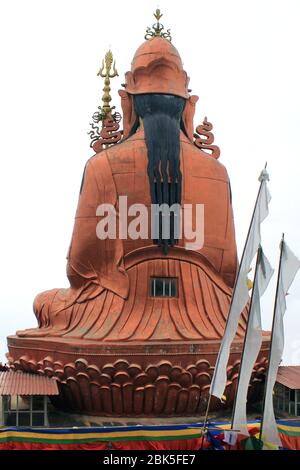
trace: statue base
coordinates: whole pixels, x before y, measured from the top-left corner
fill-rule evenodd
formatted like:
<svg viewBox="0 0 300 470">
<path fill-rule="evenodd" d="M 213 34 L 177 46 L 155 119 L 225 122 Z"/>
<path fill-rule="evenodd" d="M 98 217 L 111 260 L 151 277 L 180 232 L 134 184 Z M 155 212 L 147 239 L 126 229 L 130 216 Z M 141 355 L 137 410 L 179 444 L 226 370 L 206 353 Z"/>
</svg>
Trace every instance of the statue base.
<svg viewBox="0 0 300 470">
<path fill-rule="evenodd" d="M 205 413 L 211 380 L 215 363 L 220 346 L 220 340 L 215 340 L 194 342 L 180 341 L 149 343 L 115 343 L 68 339 L 53 337 L 36 338 L 8 336 L 8 360 L 13 369 L 55 377 L 58 381 L 60 394 L 53 402 L 58 409 L 75 413 L 108 416 L 191 416 Z M 222 403 L 216 399 L 211 400 L 211 411 L 232 406 L 236 387 L 243 342 L 236 339 L 232 344 L 229 365 L 227 369 L 227 384 L 225 392 L 226 401 Z M 266 368 L 270 339 L 269 333 L 265 333 L 262 347 L 252 374 L 248 400 L 253 402 L 259 398 L 262 382 Z"/>
</svg>

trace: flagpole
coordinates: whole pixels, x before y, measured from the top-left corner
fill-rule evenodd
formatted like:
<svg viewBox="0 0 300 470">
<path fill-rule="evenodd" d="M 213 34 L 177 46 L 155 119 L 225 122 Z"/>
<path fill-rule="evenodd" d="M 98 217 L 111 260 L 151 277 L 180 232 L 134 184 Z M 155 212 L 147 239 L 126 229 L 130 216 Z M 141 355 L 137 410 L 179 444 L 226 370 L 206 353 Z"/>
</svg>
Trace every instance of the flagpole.
<svg viewBox="0 0 300 470">
<path fill-rule="evenodd" d="M 203 448 L 205 434 L 205 430 L 207 426 L 208 416 L 210 405 L 212 395 L 209 392 L 208 402 L 207 404 L 205 417 L 202 429 L 202 437 L 200 450 L 204 449 Z"/>
<path fill-rule="evenodd" d="M 264 422 L 264 413 L 266 398 L 267 386 L 270 368 L 270 363 L 272 352 L 272 348 L 274 337 L 274 332 L 275 318 L 277 307 L 278 295 L 280 284 L 280 280 L 282 264 L 282 260 L 284 241 L 284 234 L 283 232 L 280 247 L 280 254 L 278 270 L 277 284 L 276 286 L 275 301 L 274 305 L 272 325 L 271 338 L 269 353 L 268 358 L 268 366 L 267 373 L 264 385 L 264 391 L 262 409 L 262 417 L 260 427 L 259 440 L 261 441 Z"/>
<path fill-rule="evenodd" d="M 254 312 L 255 311 L 251 312 L 252 308 L 253 301 L 254 295 L 254 290 L 256 285 L 258 270 L 259 265 L 261 261 L 262 249 L 260 245 L 257 252 L 257 254 L 254 278 L 253 282 L 251 298 L 250 302 L 248 319 L 247 324 L 246 330 L 244 338 L 243 348 L 242 352 L 240 365 L 239 370 L 237 385 L 235 392 L 234 402 L 233 407 L 231 422 L 231 429 L 233 429 L 233 425 L 236 411 L 237 400 L 237 396 L 239 388 L 240 381 L 241 375 L 241 371 L 243 363 L 244 358 L 247 335 L 249 330 L 249 326 L 250 322 L 252 319 Z"/>
<path fill-rule="evenodd" d="M 230 313 L 231 306 L 232 304 L 232 300 L 234 297 L 236 289 L 237 283 L 237 281 L 239 277 L 241 268 L 245 254 L 245 252 L 249 238 L 251 229 L 255 214 L 259 198 L 261 193 L 263 182 L 267 180 L 262 178 L 260 184 L 253 211 L 250 224 L 248 230 L 246 239 L 243 250 L 241 259 L 239 265 L 238 272 L 236 276 L 234 285 L 233 290 L 229 312 Z M 210 405 L 211 401 L 211 395 L 209 392 L 209 399 L 207 405 L 205 417 L 206 420 L 205 423 L 206 424 L 209 412 Z M 218 366 L 219 360 L 219 355 L 218 353 L 217 359 L 214 370 L 216 370 Z M 229 320 L 229 314 L 228 314 L 225 325 L 224 334 Z M 266 161 L 264 168 L 265 171 L 267 167 L 267 163 Z"/>
</svg>

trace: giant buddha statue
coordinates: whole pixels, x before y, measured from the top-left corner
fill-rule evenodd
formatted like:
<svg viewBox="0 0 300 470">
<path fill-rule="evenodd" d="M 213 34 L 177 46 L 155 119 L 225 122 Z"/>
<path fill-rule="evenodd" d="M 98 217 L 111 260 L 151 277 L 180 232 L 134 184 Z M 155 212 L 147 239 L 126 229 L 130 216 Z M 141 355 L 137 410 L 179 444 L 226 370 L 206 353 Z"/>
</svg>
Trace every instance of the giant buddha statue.
<svg viewBox="0 0 300 470">
<path fill-rule="evenodd" d="M 117 115 L 109 105 L 111 53 L 106 56 L 105 93 L 102 114 L 102 132 L 92 144 L 96 154 L 88 160 L 84 170 L 67 263 L 68 289 L 57 288 L 39 294 L 33 303 L 38 326 L 8 337 L 10 365 L 15 368 L 58 377 L 61 394 L 54 404 L 65 410 L 104 415 L 188 415 L 200 413 L 204 409 L 214 365 L 225 326 L 237 270 L 237 255 L 229 178 L 226 169 L 219 161 L 219 149 L 213 143 L 212 126 L 206 119 L 195 133 L 193 120 L 198 97 L 190 95 L 189 82 L 179 54 L 158 19 L 152 30 L 147 31 L 147 40 L 135 52 L 130 71 L 125 74 L 124 89 L 119 91 L 123 115 L 123 132 L 118 130 Z M 247 308 L 242 316 L 230 359 L 226 392 L 228 405 L 232 401 L 246 323 Z M 265 358 L 268 341 L 264 341 L 253 375 L 251 394 L 255 394 L 265 366 Z M 152 207 L 170 208 L 174 205 L 181 210 L 152 213 Z M 112 222 L 112 233 L 99 234 L 99 230 Z M 134 236 L 129 236 L 129 226 L 135 227 Z M 164 237 L 164 224 L 169 228 Z"/>
</svg>

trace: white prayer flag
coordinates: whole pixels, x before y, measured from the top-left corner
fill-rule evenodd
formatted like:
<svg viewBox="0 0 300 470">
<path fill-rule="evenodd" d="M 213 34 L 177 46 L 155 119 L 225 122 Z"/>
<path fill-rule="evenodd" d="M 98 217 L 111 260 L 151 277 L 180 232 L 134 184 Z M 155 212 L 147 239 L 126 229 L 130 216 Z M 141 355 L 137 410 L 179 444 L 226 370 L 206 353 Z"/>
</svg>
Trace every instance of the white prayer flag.
<svg viewBox="0 0 300 470">
<path fill-rule="evenodd" d="M 226 430 L 225 432 L 224 430 L 224 437 L 223 441 L 232 446 L 236 444 L 237 440 L 238 433 L 235 431 L 230 430 Z"/>
<path fill-rule="evenodd" d="M 267 187 L 268 173 L 263 169 L 259 179 L 261 183 L 254 211 L 249 230 L 242 257 L 238 275 L 233 294 L 224 334 L 217 359 L 209 393 L 221 399 L 225 390 L 227 379 L 227 373 L 226 369 L 230 353 L 230 347 L 237 331 L 239 318 L 249 299 L 247 280 L 247 276 L 250 269 L 251 263 L 260 244 L 261 239 L 260 226 L 263 221 L 268 215 L 268 205 L 271 198 Z"/>
<path fill-rule="evenodd" d="M 291 285 L 300 266 L 300 261 L 282 239 L 281 251 L 282 249 L 281 259 L 278 276 L 278 286 L 276 294 L 272 334 L 272 343 L 269 358 L 269 364 L 265 387 L 265 400 L 263 414 L 261 435 L 263 442 L 270 443 L 278 446 L 282 446 L 279 436 L 274 414 L 273 401 L 273 390 L 276 380 L 279 365 L 281 361 L 284 347 L 284 330 L 283 319 L 286 308 L 286 296 Z M 263 449 L 268 449 L 267 444 Z"/>
<path fill-rule="evenodd" d="M 232 424 L 234 429 L 239 429 L 242 434 L 249 435 L 247 425 L 247 399 L 248 389 L 253 369 L 262 344 L 262 332 L 261 317 L 260 298 L 264 293 L 267 288 L 274 271 L 261 248 L 258 252 L 258 257 L 256 270 L 252 292 L 251 307 L 249 312 L 247 328 L 244 341 L 244 348 L 239 373 L 239 378 L 235 401 L 235 407 L 233 413 L 233 420 Z"/>
</svg>

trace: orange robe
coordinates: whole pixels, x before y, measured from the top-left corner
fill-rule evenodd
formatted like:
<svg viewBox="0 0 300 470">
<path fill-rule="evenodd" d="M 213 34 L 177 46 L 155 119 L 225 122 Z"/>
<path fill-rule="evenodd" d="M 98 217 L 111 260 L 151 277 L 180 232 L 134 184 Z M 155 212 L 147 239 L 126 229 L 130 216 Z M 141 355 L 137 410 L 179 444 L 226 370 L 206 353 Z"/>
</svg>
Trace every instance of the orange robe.
<svg viewBox="0 0 300 470">
<path fill-rule="evenodd" d="M 151 238 L 134 240 L 129 239 L 101 240 L 96 236 L 96 226 L 100 219 L 96 214 L 97 207 L 102 203 L 113 204 L 118 215 L 118 197 L 124 195 L 128 196 L 128 205 L 140 203 L 150 208 L 151 202 L 147 168 L 148 162 L 144 131 L 140 130 L 130 138 L 92 157 L 86 165 L 82 191 L 79 200 L 68 258 L 67 272 L 70 285 L 69 289 L 55 289 L 39 294 L 34 303 L 34 310 L 38 320 L 39 328 L 18 332 L 18 336 L 57 336 L 108 341 L 155 341 L 215 339 L 222 337 L 230 302 L 237 266 L 236 245 L 228 175 L 223 165 L 194 146 L 181 131 L 180 140 L 180 155 L 182 178 L 182 204 L 204 204 L 204 246 L 196 251 L 186 250 L 184 246 L 187 240 L 181 239 L 178 246 L 171 249 L 166 257 L 159 247 L 153 245 Z M 155 298 L 150 296 L 149 279 L 154 276 L 178 278 L 178 295 L 173 298 Z"/>
</svg>

